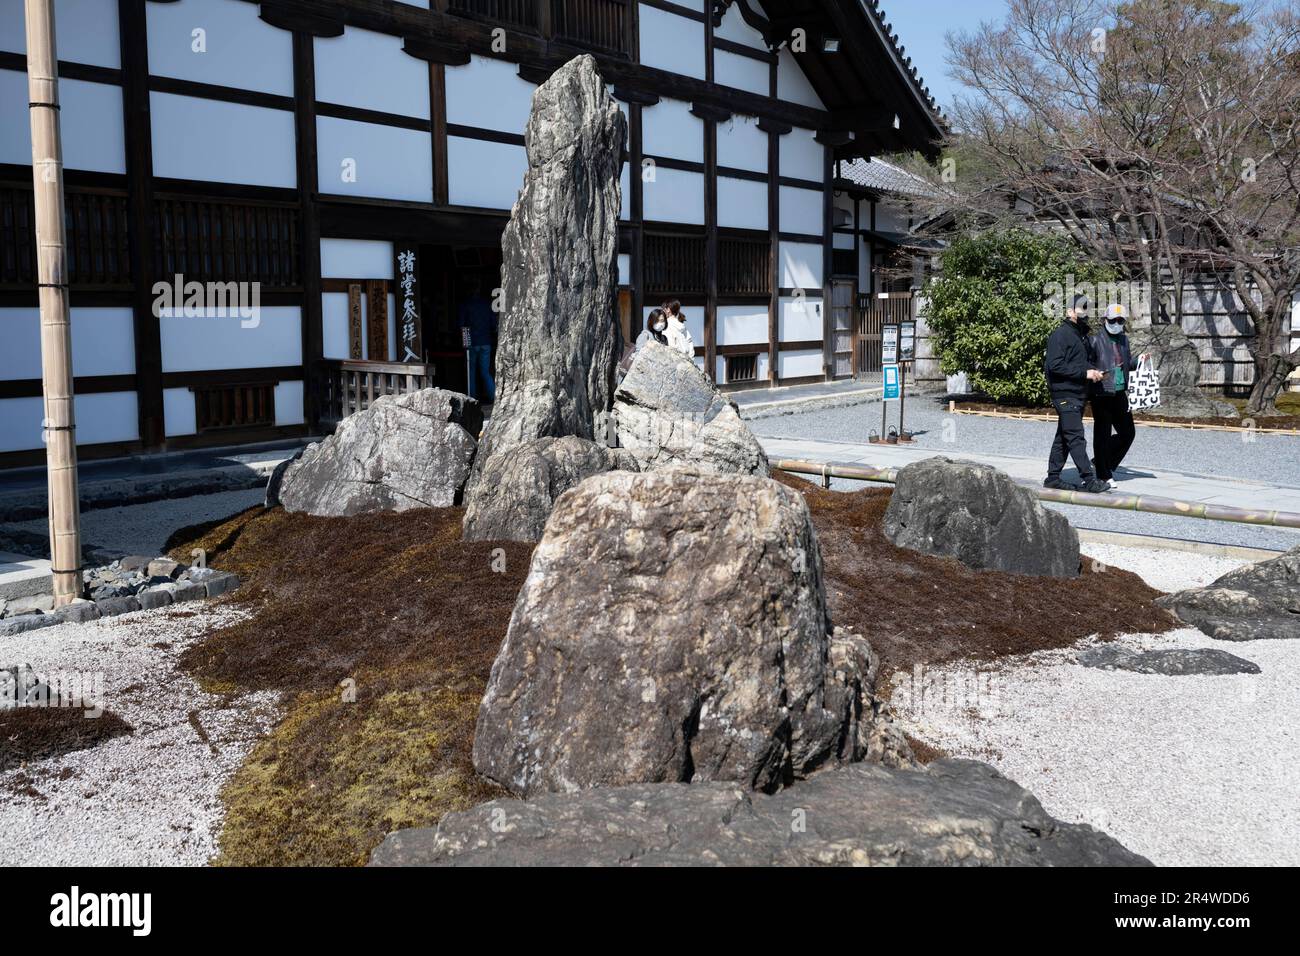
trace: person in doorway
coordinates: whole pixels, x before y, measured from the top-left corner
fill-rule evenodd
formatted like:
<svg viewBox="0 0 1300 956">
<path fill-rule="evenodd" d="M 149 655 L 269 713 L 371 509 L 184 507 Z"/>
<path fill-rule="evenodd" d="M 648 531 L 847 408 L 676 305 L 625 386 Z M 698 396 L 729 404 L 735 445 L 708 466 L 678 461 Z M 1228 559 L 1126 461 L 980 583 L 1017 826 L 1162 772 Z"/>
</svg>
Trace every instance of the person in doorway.
<svg viewBox="0 0 1300 956">
<path fill-rule="evenodd" d="M 1061 475 L 1068 454 L 1078 469 L 1082 490 L 1091 493 L 1105 493 L 1110 486 L 1096 476 L 1089 458 L 1083 420 L 1084 406 L 1091 384 L 1102 380 L 1103 374 L 1095 368 L 1088 335 L 1087 319 L 1089 303 L 1086 297 L 1081 295 L 1074 298 L 1064 319 L 1048 338 L 1044 363 L 1044 369 L 1052 405 L 1058 415 L 1058 424 L 1051 450 L 1045 487 L 1054 489 L 1077 490 L 1074 486 L 1063 481 Z"/>
<path fill-rule="evenodd" d="M 664 303 L 662 309 L 667 318 L 667 328 L 666 333 L 667 345 L 694 361 L 696 347 L 690 332 L 686 325 L 684 313 L 678 300 L 671 300 Z"/>
<path fill-rule="evenodd" d="M 1134 418 L 1129 408 L 1127 392 L 1129 376 L 1143 356 L 1133 357 L 1125 330 L 1127 311 L 1121 303 L 1108 306 L 1103 327 L 1089 336 L 1096 367 L 1102 372 L 1102 379 L 1093 385 L 1091 400 L 1094 422 L 1094 449 L 1093 464 L 1099 479 L 1109 482 L 1135 440 Z"/>
<path fill-rule="evenodd" d="M 494 402 L 496 385 L 492 372 L 494 342 L 497 331 L 497 315 L 490 303 L 482 294 L 482 279 L 475 275 L 469 282 L 469 296 L 459 307 L 459 323 L 467 350 L 468 382 L 467 386 L 470 395 L 486 405 Z"/>
</svg>

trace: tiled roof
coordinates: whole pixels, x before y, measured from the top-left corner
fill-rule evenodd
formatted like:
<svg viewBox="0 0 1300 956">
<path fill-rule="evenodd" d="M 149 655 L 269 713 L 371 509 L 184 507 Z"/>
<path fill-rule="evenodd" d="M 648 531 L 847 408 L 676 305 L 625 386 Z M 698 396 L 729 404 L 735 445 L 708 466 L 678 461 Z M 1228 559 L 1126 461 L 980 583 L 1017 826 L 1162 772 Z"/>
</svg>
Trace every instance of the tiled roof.
<svg viewBox="0 0 1300 956">
<path fill-rule="evenodd" d="M 860 159 L 840 162 L 840 175 L 854 184 L 883 193 L 916 197 L 936 195 L 935 190 L 923 179 L 899 167 L 878 158 Z"/>
<path fill-rule="evenodd" d="M 872 16 L 876 19 L 913 85 L 935 116 L 942 123 L 942 112 L 911 58 L 905 55 L 905 47 L 900 43 L 898 34 L 885 18 L 885 14 L 880 5 L 880 0 L 865 0 L 865 4 Z"/>
</svg>

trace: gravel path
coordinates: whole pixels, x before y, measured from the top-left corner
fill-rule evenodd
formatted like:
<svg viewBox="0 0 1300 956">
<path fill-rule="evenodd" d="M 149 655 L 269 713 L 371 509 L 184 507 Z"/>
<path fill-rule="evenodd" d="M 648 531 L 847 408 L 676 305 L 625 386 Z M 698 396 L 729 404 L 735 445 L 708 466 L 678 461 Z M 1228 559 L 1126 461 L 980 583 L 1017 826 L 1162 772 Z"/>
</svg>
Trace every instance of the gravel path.
<svg viewBox="0 0 1300 956">
<path fill-rule="evenodd" d="M 0 829 L 12 846 L 24 848 L 9 859 L 32 865 L 203 865 L 214 855 L 223 812 L 218 791 L 280 714 L 273 693 L 248 694 L 230 698 L 208 695 L 174 666 L 182 649 L 210 630 L 237 621 L 244 611 L 206 604 L 197 611 L 165 608 L 87 623 L 61 625 L 7 638 L 3 645 L 3 665 L 29 663 L 38 673 L 98 675 L 102 704 L 134 726 L 134 733 L 109 740 L 92 748 L 0 773 Z"/>
<path fill-rule="evenodd" d="M 1112 834 L 1129 848 L 1162 865 L 1300 865 L 1300 769 L 1292 758 L 1300 746 L 1300 714 L 1295 687 L 1300 686 L 1300 641 L 1217 642 L 1190 628 L 1120 639 L 1132 649 L 1215 647 L 1259 664 L 1261 675 L 1167 677 L 1086 668 L 1075 662 L 1073 650 L 1038 653 L 990 668 L 950 667 L 910 676 L 895 685 L 893 701 L 911 733 L 953 754 L 985 760 L 1035 794 L 1051 814 L 1068 822 L 1087 822 Z M 1203 584 L 1242 562 L 1177 552 L 1088 544 L 1082 550 L 1097 560 L 1141 574 L 1154 587 L 1171 590 Z"/>
<path fill-rule="evenodd" d="M 155 556 L 161 553 L 165 542 L 172 532 L 186 526 L 228 517 L 265 501 L 265 489 L 249 489 L 143 503 L 115 508 L 86 511 L 81 514 L 82 541 L 96 546 L 133 554 Z M 16 522 L 6 526 L 45 535 L 49 532 L 44 518 L 30 521 Z"/>
</svg>

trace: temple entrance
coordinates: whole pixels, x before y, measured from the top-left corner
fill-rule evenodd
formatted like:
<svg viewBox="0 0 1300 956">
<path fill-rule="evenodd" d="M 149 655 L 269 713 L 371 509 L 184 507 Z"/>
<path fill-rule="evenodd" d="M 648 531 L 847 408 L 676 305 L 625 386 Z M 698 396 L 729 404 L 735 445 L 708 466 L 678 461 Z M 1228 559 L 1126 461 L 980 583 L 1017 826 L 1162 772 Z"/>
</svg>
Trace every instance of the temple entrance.
<svg viewBox="0 0 1300 956">
<path fill-rule="evenodd" d="M 500 246 L 462 246 L 438 244 L 425 244 L 420 246 L 420 276 L 422 335 L 426 360 L 435 367 L 434 381 L 438 387 L 469 393 L 467 354 L 460 327 L 461 309 L 470 301 L 476 284 L 484 298 L 491 302 L 494 292 L 500 285 L 502 258 Z M 495 369 L 495 342 L 489 366 Z"/>
</svg>

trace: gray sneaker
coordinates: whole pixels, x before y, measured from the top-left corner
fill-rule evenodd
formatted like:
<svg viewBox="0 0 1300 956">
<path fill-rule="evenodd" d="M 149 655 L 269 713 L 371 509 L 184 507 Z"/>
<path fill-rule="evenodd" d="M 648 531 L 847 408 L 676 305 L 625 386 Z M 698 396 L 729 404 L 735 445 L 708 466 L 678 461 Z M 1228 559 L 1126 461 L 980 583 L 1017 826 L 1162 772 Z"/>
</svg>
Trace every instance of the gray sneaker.
<svg viewBox="0 0 1300 956">
<path fill-rule="evenodd" d="M 1091 494 L 1102 494 L 1112 490 L 1109 482 L 1096 478 L 1083 483 L 1081 490 Z"/>
</svg>

